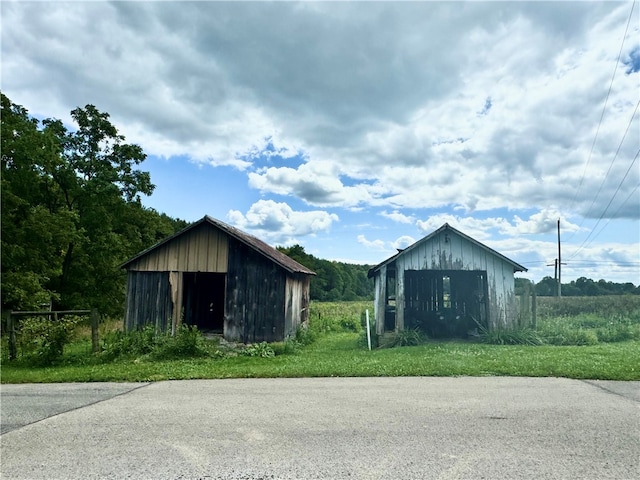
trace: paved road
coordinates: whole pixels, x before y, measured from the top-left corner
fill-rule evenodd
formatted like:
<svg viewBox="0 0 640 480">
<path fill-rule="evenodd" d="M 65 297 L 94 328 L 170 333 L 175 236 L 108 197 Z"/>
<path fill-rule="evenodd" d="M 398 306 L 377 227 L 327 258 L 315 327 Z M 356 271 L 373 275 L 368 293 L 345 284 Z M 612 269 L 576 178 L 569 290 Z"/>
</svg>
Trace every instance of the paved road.
<svg viewBox="0 0 640 480">
<path fill-rule="evenodd" d="M 2 479 L 314 479 L 318 478 L 391 479 L 640 479 L 640 382 L 606 382 L 545 378 L 486 377 L 482 378 L 354 378 L 203 380 L 134 384 L 1 385 L 2 425 L 0 471 Z"/>
</svg>

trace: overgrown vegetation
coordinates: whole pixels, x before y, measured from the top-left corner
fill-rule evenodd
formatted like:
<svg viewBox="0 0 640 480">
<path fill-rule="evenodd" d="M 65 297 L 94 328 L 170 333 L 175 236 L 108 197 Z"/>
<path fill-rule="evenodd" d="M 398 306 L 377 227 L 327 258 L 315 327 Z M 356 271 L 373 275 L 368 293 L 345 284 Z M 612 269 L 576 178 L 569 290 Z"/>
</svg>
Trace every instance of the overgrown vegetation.
<svg viewBox="0 0 640 480">
<path fill-rule="evenodd" d="M 26 363 L 38 366 L 47 366 L 52 365 L 61 360 L 64 352 L 64 347 L 72 341 L 76 327 L 81 320 L 79 317 L 71 316 L 66 316 L 54 322 L 48 319 L 39 317 L 32 317 L 23 319 L 21 323 L 19 336 L 20 340 L 18 347 Z"/>
<path fill-rule="evenodd" d="M 519 327 L 517 328 L 500 328 L 489 331 L 485 330 L 481 332 L 479 337 L 481 341 L 488 344 L 501 345 L 541 345 L 545 343 L 544 339 L 539 334 L 536 330 L 526 327 Z"/>
<path fill-rule="evenodd" d="M 117 331 L 108 334 L 103 341 L 103 349 L 99 356 L 103 361 L 112 361 L 116 359 L 137 359 L 147 356 L 152 360 L 158 360 L 207 356 L 209 352 L 204 338 L 195 326 L 182 325 L 173 336 L 169 334 L 157 334 L 152 326 L 148 326 L 140 330 L 127 332 Z"/>
<path fill-rule="evenodd" d="M 66 343 L 62 353 L 47 369 L 31 355 L 9 363 L 3 347 L 2 382 L 98 381 L 139 381 L 188 378 L 396 375 L 501 375 L 556 376 L 626 380 L 640 380 L 640 311 L 631 305 L 605 314 L 583 313 L 561 316 L 553 315 L 554 310 L 543 303 L 537 329 L 501 330 L 488 333 L 481 339 L 447 340 L 429 339 L 412 329 L 382 338 L 379 347 L 373 334 L 373 352 L 366 348 L 366 332 L 363 328 L 366 308 L 373 314 L 371 302 L 312 303 L 309 328 L 302 327 L 290 338 L 283 342 L 242 345 L 225 342 L 219 337 L 205 337 L 196 329 L 184 325 L 174 336 L 158 335 L 150 328 L 125 334 L 112 328 L 101 327 L 103 352 L 92 355 L 86 325 L 78 325 L 75 329 L 76 340 Z M 579 309 L 578 302 L 572 308 Z"/>
</svg>

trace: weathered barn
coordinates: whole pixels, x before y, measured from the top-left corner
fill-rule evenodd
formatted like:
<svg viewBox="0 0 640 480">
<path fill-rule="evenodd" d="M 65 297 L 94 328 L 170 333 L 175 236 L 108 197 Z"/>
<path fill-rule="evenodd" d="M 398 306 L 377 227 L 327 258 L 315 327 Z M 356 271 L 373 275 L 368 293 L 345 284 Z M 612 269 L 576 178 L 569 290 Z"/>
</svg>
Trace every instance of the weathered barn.
<svg viewBox="0 0 640 480">
<path fill-rule="evenodd" d="M 226 340 L 248 343 L 267 341 L 281 341 L 296 331 L 297 327 L 308 320 L 309 292 L 310 276 L 316 274 L 259 239 L 206 215 L 205 217 L 139 254 L 122 265 L 127 271 L 125 326 L 128 331 L 151 323 L 157 330 L 174 332 L 181 323 L 197 326 L 200 330 L 223 334 Z"/>
<path fill-rule="evenodd" d="M 433 337 L 465 336 L 469 331 L 481 327 L 490 329 L 515 324 L 517 313 L 516 299 L 514 291 L 514 273 L 526 271 L 524 267 L 450 226 L 446 223 L 439 229 L 369 270 L 369 277 L 374 277 L 375 287 L 375 314 L 377 333 L 382 334 L 407 328 L 418 328 Z"/>
</svg>

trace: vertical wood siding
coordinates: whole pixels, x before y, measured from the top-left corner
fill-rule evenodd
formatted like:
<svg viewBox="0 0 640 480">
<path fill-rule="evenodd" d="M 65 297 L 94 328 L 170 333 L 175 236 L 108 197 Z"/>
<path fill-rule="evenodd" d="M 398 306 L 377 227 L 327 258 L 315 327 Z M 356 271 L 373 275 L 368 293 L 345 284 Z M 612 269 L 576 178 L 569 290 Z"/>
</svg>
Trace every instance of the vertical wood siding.
<svg viewBox="0 0 640 480">
<path fill-rule="evenodd" d="M 127 295 L 125 315 L 125 326 L 127 330 L 134 330 L 149 325 L 153 325 L 157 331 L 166 331 L 170 328 L 173 315 L 173 308 L 169 276 L 168 272 L 143 272 L 129 271 L 127 278 Z"/>
<path fill-rule="evenodd" d="M 294 335 L 299 326 L 308 322 L 309 314 L 309 291 L 310 281 L 308 275 L 287 276 L 285 290 L 286 297 L 285 302 L 284 329 L 284 338 Z"/>
<path fill-rule="evenodd" d="M 181 272 L 171 271 L 173 272 L 169 272 L 169 279 L 171 291 L 171 298 L 173 306 L 173 312 L 171 330 L 172 335 L 175 334 L 176 330 L 180 325 L 182 320 L 181 316 L 183 295 L 183 273 Z"/>
<path fill-rule="evenodd" d="M 459 270 L 474 271 L 485 271 L 487 276 L 489 311 L 488 323 L 490 328 L 510 325 L 516 321 L 517 310 L 514 289 L 514 272 L 511 264 L 450 230 L 446 230 L 412 249 L 399 255 L 395 260 L 397 289 L 396 294 L 396 328 L 400 330 L 405 326 L 404 311 L 405 303 L 404 272 L 411 270 L 455 271 Z M 386 269 L 386 264 L 376 273 L 375 280 L 376 309 L 375 311 L 378 333 L 380 333 L 384 319 L 384 312 Z"/>
<path fill-rule="evenodd" d="M 374 278 L 374 288 L 375 292 L 374 307 L 374 316 L 376 323 L 376 333 L 381 336 L 384 332 L 384 322 L 386 310 L 386 300 L 387 294 L 386 290 L 387 276 L 387 265 L 383 265 L 380 269 L 378 273 Z"/>
<path fill-rule="evenodd" d="M 201 272 L 226 274 L 226 285 L 220 288 L 220 298 L 224 297 L 224 335 L 227 340 L 249 343 L 264 341 L 279 341 L 294 333 L 297 327 L 308 320 L 310 275 L 301 273 L 293 274 L 257 250 L 207 222 L 204 222 L 160 245 L 127 264 L 128 274 L 125 325 L 127 329 L 134 329 L 150 323 L 154 324 L 157 329 L 174 333 L 182 320 L 181 316 L 185 291 L 189 287 L 184 276 Z"/>
<path fill-rule="evenodd" d="M 286 276 L 285 271 L 268 259 L 252 250 L 245 245 L 233 239 L 229 239 L 229 273 L 227 277 L 227 286 L 224 330 L 226 339 L 246 343 L 278 341 L 284 339 L 285 294 Z"/>
<path fill-rule="evenodd" d="M 129 266 L 129 270 L 146 271 L 180 271 L 225 273 L 227 269 L 228 243 L 228 236 L 224 233 L 208 224 L 203 224 L 171 240 L 148 254 L 143 256 Z"/>
</svg>

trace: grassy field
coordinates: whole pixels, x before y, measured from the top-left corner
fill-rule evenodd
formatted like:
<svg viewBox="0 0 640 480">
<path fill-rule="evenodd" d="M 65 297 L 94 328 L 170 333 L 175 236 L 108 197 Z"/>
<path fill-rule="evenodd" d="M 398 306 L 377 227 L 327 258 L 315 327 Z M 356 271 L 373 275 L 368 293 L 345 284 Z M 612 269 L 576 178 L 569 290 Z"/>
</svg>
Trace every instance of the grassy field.
<svg viewBox="0 0 640 480">
<path fill-rule="evenodd" d="M 546 313 L 542 307 L 545 300 L 540 300 L 541 311 L 537 333 L 545 338 L 556 340 L 552 344 L 534 345 L 489 345 L 476 340 L 440 341 L 427 340 L 419 346 L 368 350 L 363 347 L 361 327 L 364 309 L 372 309 L 371 302 L 320 303 L 312 304 L 310 336 L 315 336 L 315 341 L 305 345 L 305 339 L 287 344 L 257 345 L 246 351 L 224 348 L 216 341 L 188 338 L 197 342 L 199 356 L 168 360 L 153 353 L 116 356 L 108 359 L 103 354 L 91 355 L 88 338 L 81 339 L 67 346 L 63 357 L 55 366 L 35 367 L 25 360 L 7 362 L 3 348 L 2 383 L 93 381 L 156 381 L 172 379 L 276 377 L 351 376 L 551 376 L 587 379 L 640 380 L 640 298 L 630 300 L 626 298 L 617 300 L 621 307 L 610 311 L 582 311 L 585 302 L 570 300 L 576 305 L 560 307 L 572 311 L 558 315 L 549 307 Z M 587 342 L 578 345 L 566 344 L 576 339 L 589 338 Z M 103 327 L 104 336 L 108 338 L 112 325 Z"/>
</svg>

